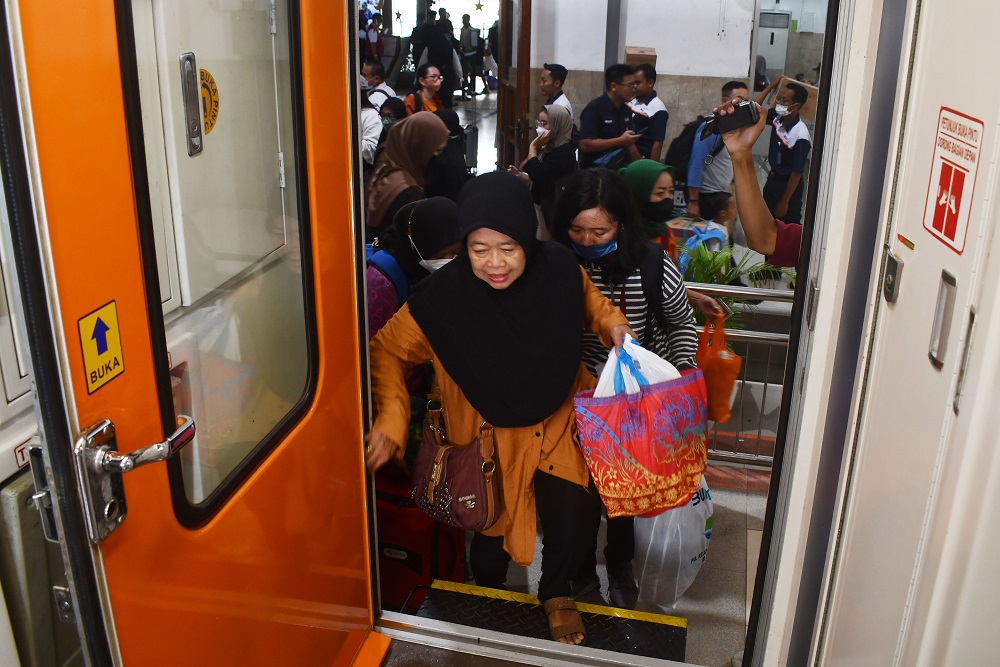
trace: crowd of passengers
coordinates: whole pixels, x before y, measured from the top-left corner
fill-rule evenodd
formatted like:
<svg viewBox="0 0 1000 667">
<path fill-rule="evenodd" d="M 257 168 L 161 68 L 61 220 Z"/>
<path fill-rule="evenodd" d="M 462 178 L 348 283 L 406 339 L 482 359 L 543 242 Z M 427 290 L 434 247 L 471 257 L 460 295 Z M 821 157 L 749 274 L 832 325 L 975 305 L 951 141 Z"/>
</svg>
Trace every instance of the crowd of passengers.
<svg viewBox="0 0 1000 667">
<path fill-rule="evenodd" d="M 629 335 L 682 370 L 694 368 L 697 340 L 692 304 L 710 318 L 721 312 L 716 301 L 686 290 L 666 223 L 674 214 L 673 169 L 660 161 L 668 116 L 654 89 L 655 69 L 616 64 L 606 70 L 604 93 L 585 106 L 577 120 L 562 88 L 569 72 L 562 65 L 546 64 L 540 81 L 548 102 L 538 112 L 537 133 L 522 164 L 472 178 L 465 164 L 461 125 L 451 105 L 452 91 L 464 89 L 454 62 L 445 67 L 426 61 L 417 68 L 416 89 L 401 100 L 386 84 L 381 63 L 372 59 L 364 64 L 362 126 L 373 128 L 362 153 L 371 164 L 365 178 L 367 240 L 399 262 L 405 285 L 372 263 L 367 270 L 372 388 L 377 417 L 365 445 L 369 471 L 403 461 L 411 419 L 411 393 L 424 391 L 412 370 L 430 363 L 440 392 L 447 438 L 455 443 L 472 442 L 484 421 L 494 426 L 505 503 L 498 523 L 473 538 L 469 560 L 477 585 L 504 589 L 510 559 L 526 567 L 534 557 L 537 519 L 544 535 L 538 592 L 555 641 L 580 644 L 586 632 L 572 600 L 599 588 L 596 553 L 602 506 L 575 436 L 573 396 L 595 386 L 601 363 Z M 748 243 L 778 266 L 794 266 L 799 252 L 802 165 L 808 152 L 808 132 L 798 126 L 806 89 L 792 84 L 778 91 L 777 103 L 756 124 L 723 135 L 724 147 L 695 144 L 688 173 L 688 212 L 722 224 L 738 210 Z M 608 519 L 604 552 L 612 606 L 634 607 L 638 592 L 631 564 L 635 550 L 632 518 Z M 772 124 L 772 176 L 760 192 L 750 149 L 767 123 Z M 734 80 L 722 87 L 721 115 L 751 96 L 745 84 Z M 652 301 L 643 285 L 652 279 L 660 286 Z M 775 86 L 759 90 L 758 102 Z"/>
</svg>

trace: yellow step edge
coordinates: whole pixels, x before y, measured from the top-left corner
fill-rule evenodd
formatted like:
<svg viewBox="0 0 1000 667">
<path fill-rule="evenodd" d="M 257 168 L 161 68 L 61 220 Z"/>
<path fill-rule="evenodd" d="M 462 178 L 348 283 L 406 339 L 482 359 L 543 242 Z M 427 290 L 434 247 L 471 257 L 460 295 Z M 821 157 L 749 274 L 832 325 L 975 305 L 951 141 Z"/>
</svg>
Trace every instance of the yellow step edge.
<svg viewBox="0 0 1000 667">
<path fill-rule="evenodd" d="M 586 603 L 576 603 L 578 611 L 626 619 L 655 623 L 687 629 L 687 619 L 678 617 L 647 612 L 642 612 Z M 430 587 L 437 589 L 489 598 L 540 606 L 540 602 L 536 596 L 524 593 L 487 588 L 468 584 L 447 581 L 435 580 Z"/>
</svg>

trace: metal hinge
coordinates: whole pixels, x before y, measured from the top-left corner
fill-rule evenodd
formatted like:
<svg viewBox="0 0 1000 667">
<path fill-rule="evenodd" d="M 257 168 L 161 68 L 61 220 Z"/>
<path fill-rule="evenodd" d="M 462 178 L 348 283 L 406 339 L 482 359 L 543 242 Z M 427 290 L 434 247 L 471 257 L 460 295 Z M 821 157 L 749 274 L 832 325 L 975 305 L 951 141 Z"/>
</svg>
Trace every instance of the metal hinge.
<svg viewBox="0 0 1000 667">
<path fill-rule="evenodd" d="M 819 290 L 816 278 L 815 277 L 810 280 L 809 291 L 807 296 L 806 313 L 806 322 L 808 330 L 811 331 L 814 329 L 815 319 L 815 308 Z"/>
<path fill-rule="evenodd" d="M 273 36 L 277 34 L 277 19 L 276 0 L 269 0 L 269 16 L 270 32 Z"/>
<path fill-rule="evenodd" d="M 51 494 L 51 490 L 45 468 L 42 452 L 40 437 L 36 435 L 30 439 L 28 447 L 30 467 L 35 489 L 32 500 L 41 517 L 41 522 L 45 538 L 49 541 L 58 543 L 59 539 L 58 531 L 55 519 Z"/>
<path fill-rule="evenodd" d="M 71 591 L 65 586 L 53 586 L 52 588 L 60 620 L 67 623 L 75 624 L 76 620 Z"/>
<path fill-rule="evenodd" d="M 279 188 L 286 188 L 285 168 L 285 164 L 284 159 L 283 152 L 279 152 L 278 155 L 279 184 Z"/>
</svg>

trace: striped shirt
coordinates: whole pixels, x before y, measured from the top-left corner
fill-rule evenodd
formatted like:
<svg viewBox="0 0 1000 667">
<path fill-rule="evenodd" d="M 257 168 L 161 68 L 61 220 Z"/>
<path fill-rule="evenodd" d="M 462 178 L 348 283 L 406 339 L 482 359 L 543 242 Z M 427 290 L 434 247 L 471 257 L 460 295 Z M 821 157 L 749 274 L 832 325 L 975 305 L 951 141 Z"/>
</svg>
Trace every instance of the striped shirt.
<svg viewBox="0 0 1000 667">
<path fill-rule="evenodd" d="M 664 333 L 650 310 L 642 286 L 641 270 L 637 267 L 628 275 L 624 287 L 624 313 L 638 339 L 642 344 L 648 326 L 655 326 L 653 343 L 647 346 L 680 370 L 694 368 L 697 345 L 697 334 L 694 320 L 681 275 L 668 256 L 664 255 L 661 306 L 664 321 L 670 329 Z M 591 373 L 598 375 L 597 368 L 607 362 L 608 352 L 595 334 L 585 330 L 583 346 L 583 362 Z M 604 279 L 601 267 L 591 262 L 585 262 L 584 267 L 595 286 L 618 307 L 622 306 L 623 286 L 609 284 Z"/>
</svg>

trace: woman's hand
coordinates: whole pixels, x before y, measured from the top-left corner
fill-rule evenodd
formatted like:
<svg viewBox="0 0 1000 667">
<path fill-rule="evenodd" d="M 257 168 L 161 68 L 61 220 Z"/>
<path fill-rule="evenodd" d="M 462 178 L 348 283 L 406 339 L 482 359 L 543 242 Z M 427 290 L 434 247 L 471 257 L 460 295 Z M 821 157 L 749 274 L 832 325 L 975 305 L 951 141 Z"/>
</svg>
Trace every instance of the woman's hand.
<svg viewBox="0 0 1000 667">
<path fill-rule="evenodd" d="M 515 167 L 512 165 L 508 167 L 507 171 L 515 176 L 516 176 L 526 183 L 530 183 L 530 178 L 528 174 Z"/>
<path fill-rule="evenodd" d="M 723 310 L 715 299 L 711 297 L 689 289 L 687 294 L 690 304 L 703 313 L 708 321 L 714 321 L 719 316 L 724 314 Z"/>
<path fill-rule="evenodd" d="M 376 430 L 372 430 L 365 438 L 366 445 L 365 449 L 366 461 L 366 467 L 369 472 L 374 472 L 393 459 L 400 448 L 390 438 L 380 431 Z"/>
<path fill-rule="evenodd" d="M 636 335 L 629 325 L 620 325 L 615 327 L 611 331 L 611 336 L 615 346 L 618 349 L 622 348 L 624 344 L 626 335 L 631 336 L 634 340 L 638 340 Z"/>
</svg>

